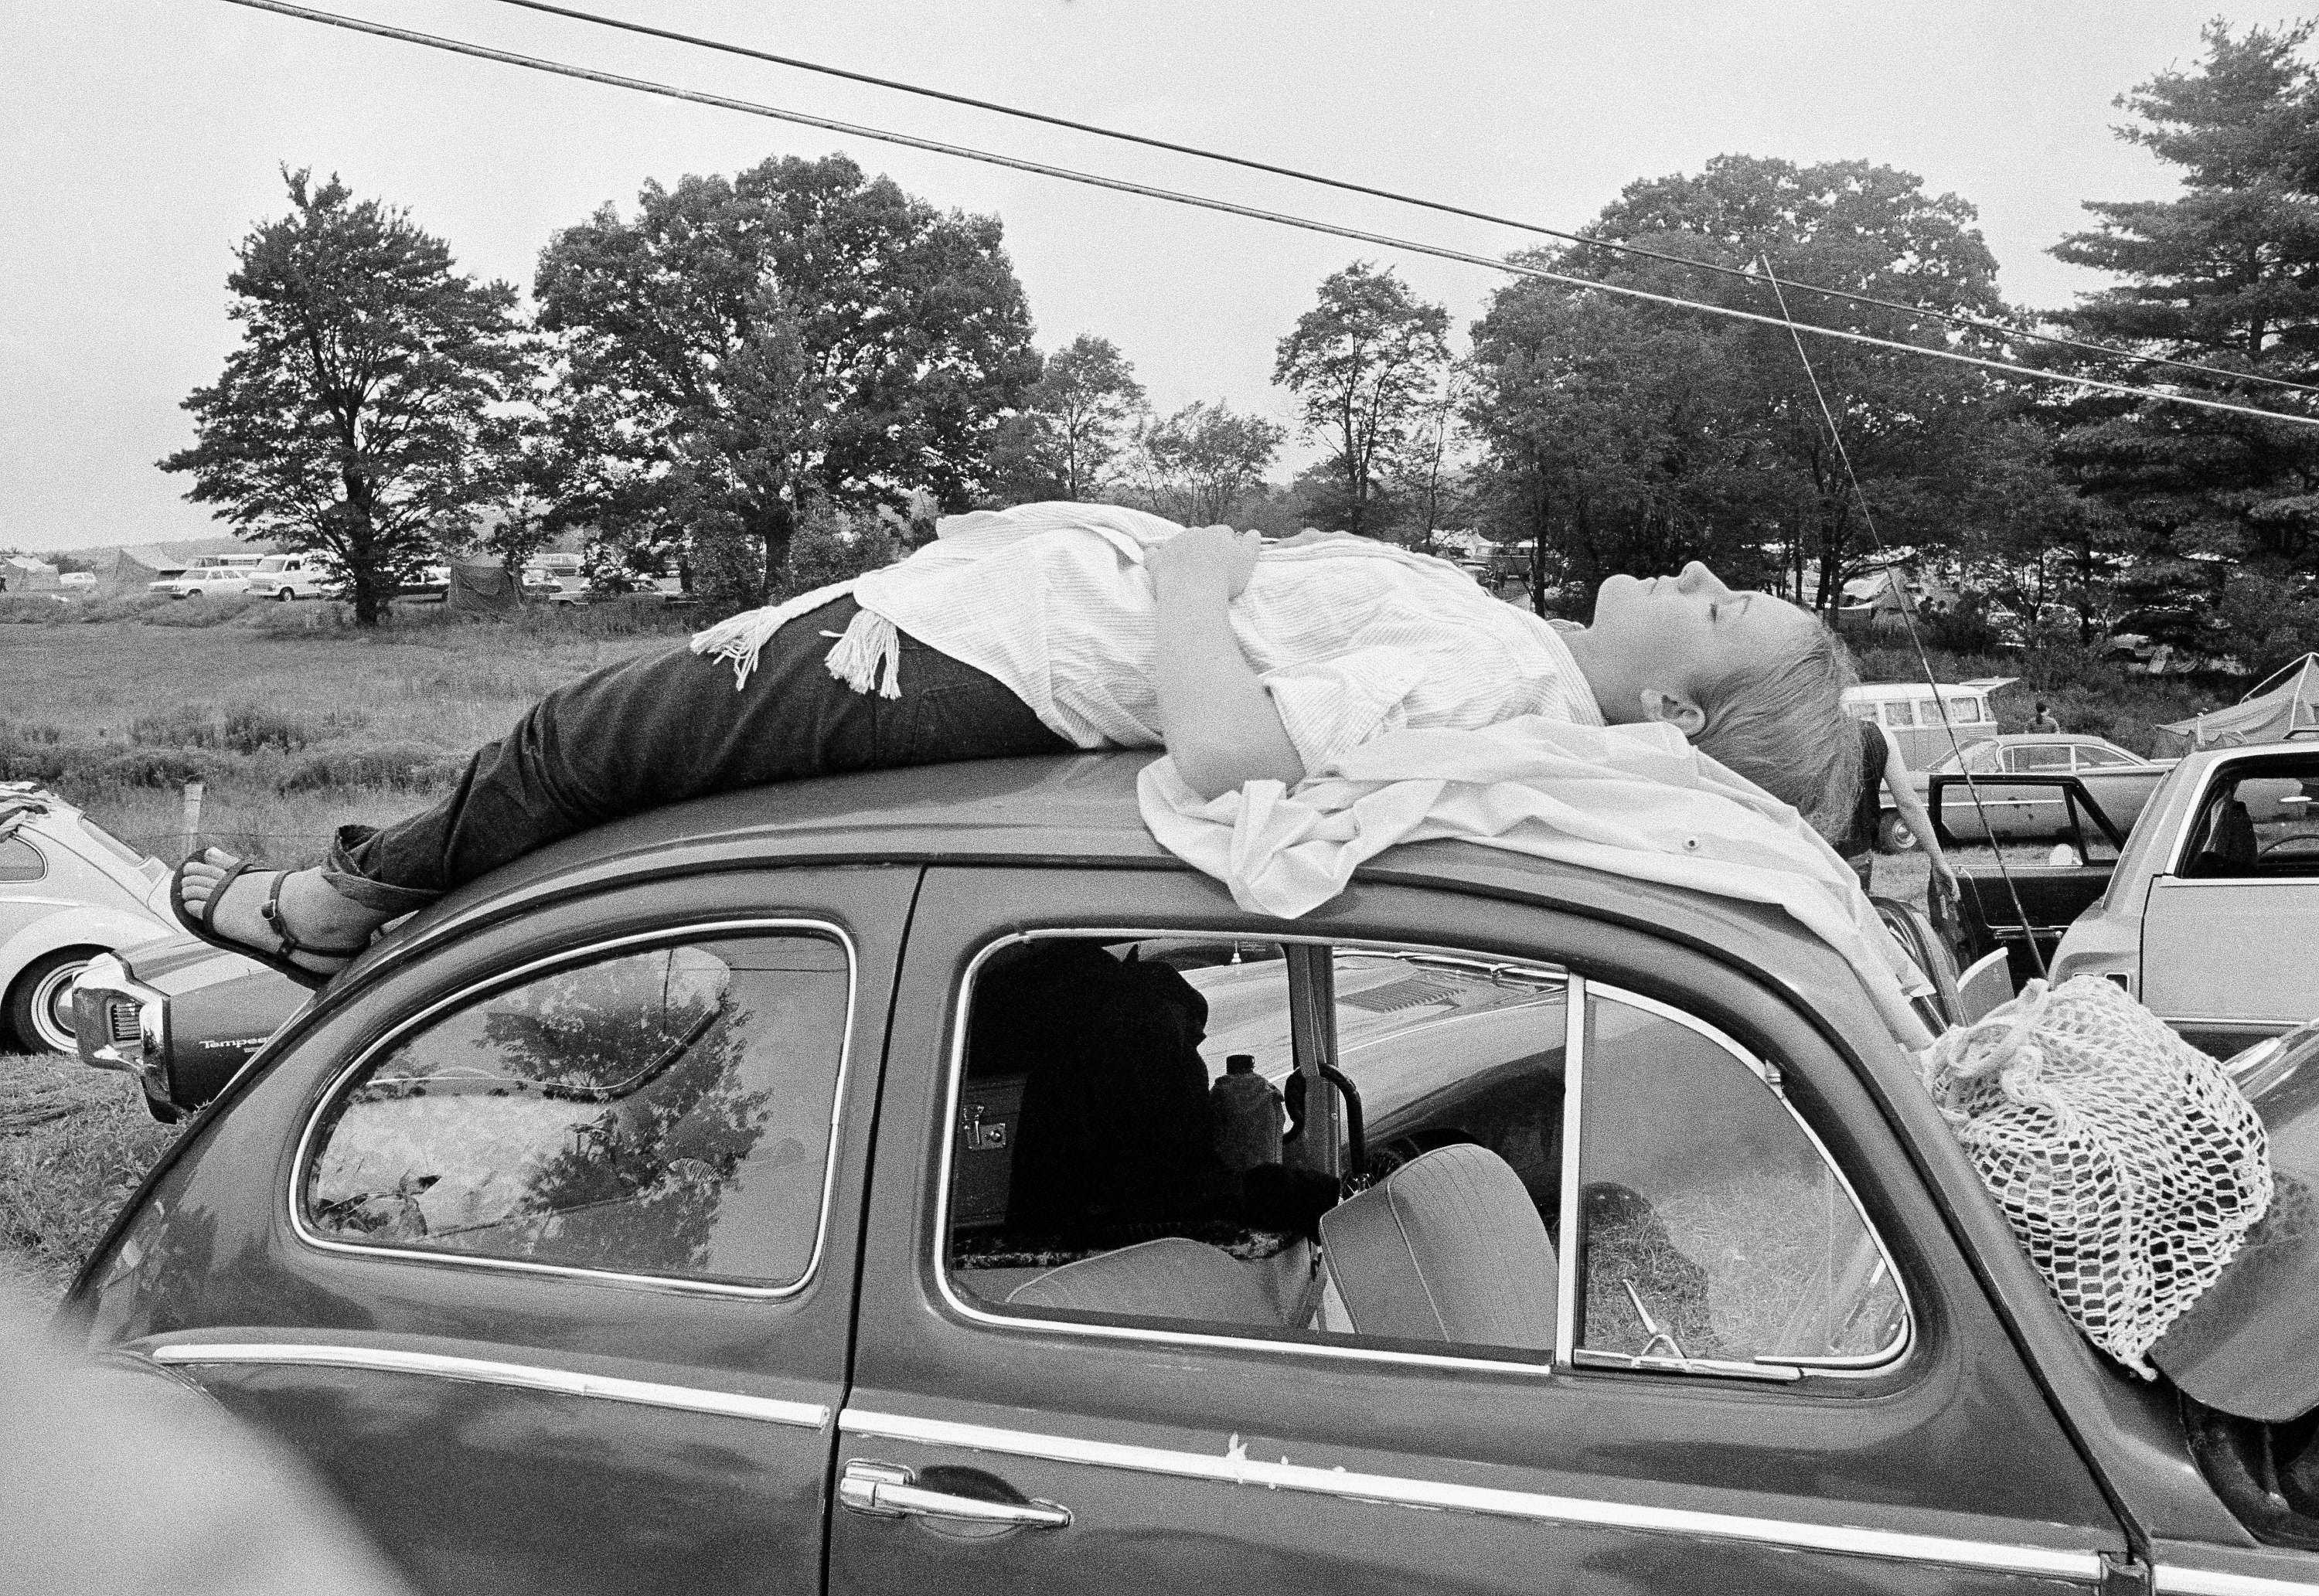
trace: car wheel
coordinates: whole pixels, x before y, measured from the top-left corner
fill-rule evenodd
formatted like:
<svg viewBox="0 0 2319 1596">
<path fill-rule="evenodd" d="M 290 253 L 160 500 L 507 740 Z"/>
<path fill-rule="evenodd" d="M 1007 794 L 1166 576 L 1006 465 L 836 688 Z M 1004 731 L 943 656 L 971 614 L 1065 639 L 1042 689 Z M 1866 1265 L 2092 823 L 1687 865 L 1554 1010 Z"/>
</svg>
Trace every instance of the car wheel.
<svg viewBox="0 0 2319 1596">
<path fill-rule="evenodd" d="M 19 1046 L 34 1052 L 74 1053 L 77 1044 L 71 1016 L 71 987 L 100 949 L 72 949 L 49 954 L 27 966 L 7 991 L 6 1017 Z"/>
<path fill-rule="evenodd" d="M 1917 835 L 1897 813 L 1884 815 L 1879 823 L 1878 838 L 1879 845 L 1887 852 L 1905 852 L 1916 851 L 1919 844 Z"/>
<path fill-rule="evenodd" d="M 285 588 L 277 591 L 275 597 L 277 602 L 288 602 L 293 600 L 294 593 L 291 589 Z"/>
</svg>

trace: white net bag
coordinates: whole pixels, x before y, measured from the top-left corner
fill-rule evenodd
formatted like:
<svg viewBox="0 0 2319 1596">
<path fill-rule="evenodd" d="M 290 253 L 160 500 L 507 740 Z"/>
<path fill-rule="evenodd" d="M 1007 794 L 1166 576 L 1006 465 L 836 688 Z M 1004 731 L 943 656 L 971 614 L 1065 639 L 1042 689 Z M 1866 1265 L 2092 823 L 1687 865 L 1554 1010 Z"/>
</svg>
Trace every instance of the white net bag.
<svg viewBox="0 0 2319 1596">
<path fill-rule="evenodd" d="M 2230 1261 L 2272 1198 L 2272 1181 L 2264 1130 L 2255 1112 L 2216 1061 L 2189 1045 L 2112 982 L 2083 976 L 2054 988 L 2039 980 L 1972 1025 L 1946 1032 L 1920 1058 L 1925 1083 L 2065 1312 L 2095 1344 L 2146 1378 L 2155 1377 L 2143 1355 Z"/>
</svg>

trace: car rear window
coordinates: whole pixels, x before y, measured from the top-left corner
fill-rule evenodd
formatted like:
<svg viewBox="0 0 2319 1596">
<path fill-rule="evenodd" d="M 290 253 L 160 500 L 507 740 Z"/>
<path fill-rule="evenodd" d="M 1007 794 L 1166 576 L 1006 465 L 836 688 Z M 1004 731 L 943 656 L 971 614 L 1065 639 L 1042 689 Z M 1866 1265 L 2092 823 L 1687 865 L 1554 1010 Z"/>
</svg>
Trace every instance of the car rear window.
<svg viewBox="0 0 2319 1596">
<path fill-rule="evenodd" d="M 329 1245 L 628 1276 L 676 1277 L 752 1288 L 791 1288 L 806 1279 L 819 1249 L 830 1140 L 851 1013 L 851 957 L 835 933 L 768 933 L 679 939 L 575 961 L 456 1004 L 374 1055 L 336 1092 L 310 1134 L 301 1184 L 301 1224 L 309 1238 Z"/>
</svg>

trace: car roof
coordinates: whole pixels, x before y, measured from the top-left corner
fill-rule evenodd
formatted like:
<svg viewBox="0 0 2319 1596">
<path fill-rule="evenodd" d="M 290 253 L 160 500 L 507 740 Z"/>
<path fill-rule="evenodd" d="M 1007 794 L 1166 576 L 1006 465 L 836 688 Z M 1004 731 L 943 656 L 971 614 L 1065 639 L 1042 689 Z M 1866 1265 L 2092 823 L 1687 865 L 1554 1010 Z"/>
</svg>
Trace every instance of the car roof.
<svg viewBox="0 0 2319 1596">
<path fill-rule="evenodd" d="M 382 938 L 333 989 L 360 987 L 362 972 L 404 961 L 423 948 L 555 900 L 658 877 L 721 868 L 738 859 L 774 865 L 857 862 L 1042 864 L 1189 870 L 1158 844 L 1140 816 L 1136 777 L 1158 754 L 1143 751 L 974 762 L 831 777 L 737 791 L 652 810 L 554 843 L 448 895 Z M 1857 976 L 1834 950 L 1776 908 L 1473 843 L 1443 841 L 1392 848 L 1364 865 L 1355 879 L 1421 886 L 1454 886 L 1534 900 L 1678 940 L 1798 995 L 1803 1007 L 1839 1037 L 1888 1034 Z"/>
</svg>

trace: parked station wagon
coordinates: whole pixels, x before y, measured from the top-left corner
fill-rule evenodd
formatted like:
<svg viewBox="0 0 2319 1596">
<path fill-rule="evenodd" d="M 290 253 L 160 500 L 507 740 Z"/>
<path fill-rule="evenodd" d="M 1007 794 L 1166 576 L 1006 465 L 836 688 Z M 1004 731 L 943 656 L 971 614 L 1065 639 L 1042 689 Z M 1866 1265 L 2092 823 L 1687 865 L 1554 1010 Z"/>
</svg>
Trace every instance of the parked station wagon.
<svg viewBox="0 0 2319 1596">
<path fill-rule="evenodd" d="M 886 772 L 725 796 L 624 821 L 525 859 L 405 924 L 296 1014 L 197 1116 L 76 1282 L 62 1319 L 86 1344 L 187 1380 L 310 1458 L 417 1584 L 436 1591 L 1495 1591 L 2284 1592 L 2318 1589 L 2319 1497 L 2298 1482 L 2294 1426 L 2230 1428 L 2101 1358 L 2063 1319 L 1847 964 L 1772 910 L 1461 843 L 1396 849 L 1304 920 L 1255 915 L 1158 849 L 1136 816 L 1133 753 Z"/>
</svg>

